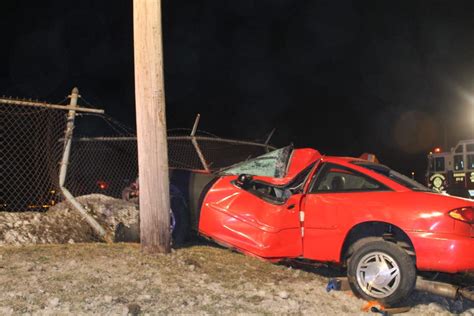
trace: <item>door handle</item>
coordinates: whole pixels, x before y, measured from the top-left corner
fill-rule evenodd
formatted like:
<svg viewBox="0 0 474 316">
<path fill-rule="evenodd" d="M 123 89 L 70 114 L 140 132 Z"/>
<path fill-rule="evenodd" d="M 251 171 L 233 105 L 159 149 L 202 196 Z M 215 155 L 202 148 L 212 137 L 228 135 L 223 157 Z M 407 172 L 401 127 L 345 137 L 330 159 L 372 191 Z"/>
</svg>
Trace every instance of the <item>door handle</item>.
<svg viewBox="0 0 474 316">
<path fill-rule="evenodd" d="M 291 204 L 286 208 L 289 210 L 293 209 L 296 205 L 297 204 Z"/>
</svg>

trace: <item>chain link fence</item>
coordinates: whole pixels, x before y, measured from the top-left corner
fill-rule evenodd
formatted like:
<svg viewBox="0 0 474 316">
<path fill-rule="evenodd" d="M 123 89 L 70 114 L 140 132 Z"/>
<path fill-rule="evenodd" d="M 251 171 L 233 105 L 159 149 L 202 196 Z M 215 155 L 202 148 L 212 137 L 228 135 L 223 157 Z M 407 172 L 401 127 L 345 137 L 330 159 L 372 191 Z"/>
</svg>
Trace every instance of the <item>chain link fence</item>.
<svg viewBox="0 0 474 316">
<path fill-rule="evenodd" d="M 134 132 L 113 119 L 105 115 L 81 115 L 76 118 L 76 129 L 72 144 L 71 153 L 65 185 L 75 197 L 93 193 L 99 193 L 118 198 L 122 197 L 122 191 L 138 178 L 137 140 Z M 190 136 L 192 129 L 175 129 L 168 131 L 168 157 L 170 169 L 187 170 L 191 172 L 214 172 L 244 160 L 264 154 L 274 148 L 264 144 L 220 138 L 216 136 L 199 130 L 194 136 Z M 79 135 L 78 130 L 85 130 L 80 127 L 92 125 L 105 136 L 87 136 Z"/>
<path fill-rule="evenodd" d="M 58 140 L 63 137 L 66 121 L 65 111 L 29 106 L 7 104 L 0 102 L 0 210 L 14 211 L 37 210 L 43 210 L 55 203 L 57 195 L 59 164 L 63 149 L 63 144 Z"/>
<path fill-rule="evenodd" d="M 59 189 L 59 171 L 64 148 L 67 111 L 57 107 L 53 109 L 40 106 L 19 105 L 22 101 L 0 99 L 0 189 L 0 211 L 30 211 L 46 210 L 52 205 L 63 199 Z M 120 198 L 123 190 L 137 179 L 138 174 L 137 145 L 135 131 L 106 115 L 76 112 L 70 157 L 67 166 L 67 174 L 64 186 L 76 197 L 93 193 L 99 193 L 113 197 Z M 194 172 L 213 172 L 242 161 L 265 153 L 273 147 L 260 143 L 223 139 L 209 133 L 188 129 L 169 130 L 168 143 L 168 156 L 171 169 L 182 169 Z"/>
</svg>

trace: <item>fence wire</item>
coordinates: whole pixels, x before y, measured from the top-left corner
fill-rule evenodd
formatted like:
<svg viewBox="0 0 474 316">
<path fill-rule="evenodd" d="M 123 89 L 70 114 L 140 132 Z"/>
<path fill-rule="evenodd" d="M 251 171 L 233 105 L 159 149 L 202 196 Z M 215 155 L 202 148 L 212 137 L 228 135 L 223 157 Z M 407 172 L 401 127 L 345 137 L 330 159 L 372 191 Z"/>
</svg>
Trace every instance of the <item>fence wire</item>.
<svg viewBox="0 0 474 316">
<path fill-rule="evenodd" d="M 82 115 L 76 118 L 76 128 L 71 149 L 71 153 L 65 185 L 75 197 L 95 193 L 99 193 L 113 197 L 120 198 L 124 189 L 136 180 L 138 176 L 138 161 L 136 136 L 130 130 L 111 118 L 104 115 Z M 193 172 L 213 172 L 250 158 L 263 154 L 273 147 L 257 143 L 223 139 L 205 132 L 200 132 L 194 137 L 190 136 L 191 130 L 185 129 L 169 130 L 168 143 L 168 155 L 169 165 L 171 169 L 187 170 Z M 106 136 L 90 136 L 78 135 L 80 131 L 84 131 L 84 126 L 92 126 Z M 197 152 L 201 150 L 204 161 L 202 161 Z M 193 144 L 193 138 L 195 139 L 198 147 Z"/>
<path fill-rule="evenodd" d="M 37 210 L 46 209 L 57 200 L 59 163 L 63 149 L 63 143 L 58 141 L 64 134 L 66 120 L 65 111 L 29 106 L 19 106 L 0 103 L 0 210 L 16 211 Z"/>
<path fill-rule="evenodd" d="M 45 210 L 62 199 L 59 188 L 59 169 L 64 147 L 64 138 L 67 111 L 63 110 L 21 105 L 4 104 L 0 102 L 0 211 L 32 211 Z M 94 193 L 120 198 L 124 189 L 137 179 L 138 173 L 137 144 L 135 131 L 106 115 L 77 113 L 76 118 L 65 186 L 75 197 Z M 223 139 L 208 133 L 198 131 L 194 137 L 190 137 L 191 129 L 175 129 L 168 132 L 168 156 L 170 169 L 183 169 L 192 172 L 212 172 L 256 156 L 263 154 L 273 147 L 258 143 Z"/>
</svg>

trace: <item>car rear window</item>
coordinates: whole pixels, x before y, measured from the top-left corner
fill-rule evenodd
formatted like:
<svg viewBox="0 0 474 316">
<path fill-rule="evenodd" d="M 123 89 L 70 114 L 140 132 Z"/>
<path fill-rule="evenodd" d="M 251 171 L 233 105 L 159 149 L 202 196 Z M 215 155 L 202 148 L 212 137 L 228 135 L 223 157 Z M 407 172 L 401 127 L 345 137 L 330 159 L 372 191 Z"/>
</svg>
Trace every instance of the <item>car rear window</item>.
<svg viewBox="0 0 474 316">
<path fill-rule="evenodd" d="M 358 161 L 354 161 L 353 164 L 360 166 L 378 173 L 405 187 L 410 189 L 414 191 L 418 191 L 433 192 L 431 189 L 404 175 L 384 165 L 374 163 Z"/>
</svg>

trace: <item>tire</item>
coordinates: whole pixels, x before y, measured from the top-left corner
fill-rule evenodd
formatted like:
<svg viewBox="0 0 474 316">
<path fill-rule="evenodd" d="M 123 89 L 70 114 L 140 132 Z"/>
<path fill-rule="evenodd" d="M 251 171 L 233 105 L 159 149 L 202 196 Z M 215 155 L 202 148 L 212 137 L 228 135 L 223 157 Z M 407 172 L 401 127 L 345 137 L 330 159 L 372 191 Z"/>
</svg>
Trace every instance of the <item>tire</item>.
<svg viewBox="0 0 474 316">
<path fill-rule="evenodd" d="M 172 247 L 178 247 L 185 243 L 188 237 L 190 229 L 190 218 L 188 209 L 186 204 L 183 198 L 179 196 L 174 197 L 172 196 L 170 201 L 171 211 L 171 216 L 170 223 L 171 221 L 172 243 Z"/>
<path fill-rule="evenodd" d="M 356 242 L 350 249 L 350 256 L 347 263 L 347 274 L 352 291 L 358 296 L 366 300 L 375 300 L 387 306 L 393 305 L 408 297 L 415 287 L 416 279 L 416 269 L 414 261 L 404 250 L 392 242 L 385 241 L 380 238 L 365 238 Z"/>
</svg>

